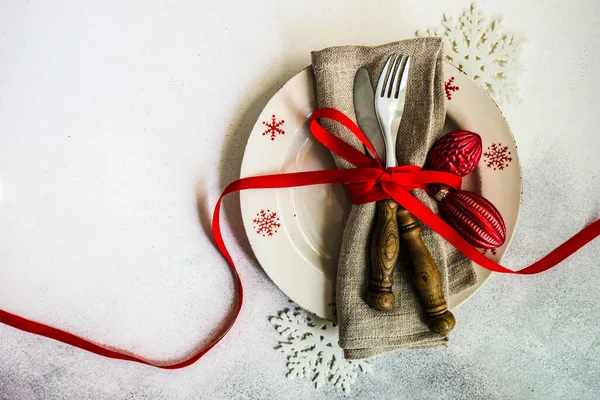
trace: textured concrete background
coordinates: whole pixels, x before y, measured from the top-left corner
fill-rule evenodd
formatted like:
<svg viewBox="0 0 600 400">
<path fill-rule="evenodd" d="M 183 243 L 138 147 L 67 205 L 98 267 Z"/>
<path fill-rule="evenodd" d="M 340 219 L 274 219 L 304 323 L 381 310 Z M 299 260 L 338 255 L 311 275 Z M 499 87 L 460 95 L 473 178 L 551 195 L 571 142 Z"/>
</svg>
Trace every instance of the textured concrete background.
<svg viewBox="0 0 600 400">
<path fill-rule="evenodd" d="M 231 303 L 231 279 L 224 262 L 206 238 L 209 209 L 226 183 L 237 178 L 247 134 L 264 105 L 279 86 L 310 62 L 310 50 L 338 44 L 376 44 L 413 36 L 416 29 L 438 26 L 444 11 L 454 16 L 469 6 L 469 1 L 267 1 L 241 2 L 141 1 L 109 1 L 0 2 L 0 193 L 0 303 L 0 307 L 156 361 L 173 361 L 185 357 L 210 339 Z M 444 399 L 600 399 L 600 300 L 598 296 L 600 239 L 549 272 L 533 277 L 495 276 L 455 313 L 460 322 L 447 349 L 401 352 L 374 360 L 374 374 L 360 376 L 351 393 L 355 398 Z M 520 220 L 504 265 L 518 269 L 542 256 L 600 214 L 600 174 L 598 124 L 600 44 L 600 3 L 594 0 L 565 1 L 479 1 L 486 14 L 504 16 L 505 24 L 528 39 L 523 53 L 522 104 L 503 108 L 518 143 L 523 176 L 523 199 Z M 272 350 L 279 337 L 266 318 L 289 304 L 252 257 L 239 220 L 236 199 L 226 202 L 226 217 L 234 232 L 226 235 L 245 282 L 247 299 L 239 321 L 224 341 L 194 366 L 171 372 L 100 357 L 0 325 L 0 399 L 280 399 L 348 397 L 332 386 L 316 390 L 305 380 L 286 380 L 283 355 Z M 57 181 L 70 192 L 57 193 L 43 176 L 60 179 L 59 170 L 72 177 L 76 174 L 88 183 Z M 99 209 L 114 228 L 90 225 Z M 195 190 L 199 198 L 200 224 L 188 222 L 195 211 Z M 138 169 L 126 163 L 141 153 L 148 157 Z M 142 174 L 147 180 L 143 190 L 127 190 Z M 151 184 L 171 181 L 173 197 L 164 196 L 165 189 Z M 109 157 L 112 169 L 93 169 L 93 164 Z M 45 161 L 58 151 L 63 163 Z M 114 146 L 106 146 L 103 135 L 112 135 Z M 156 219 L 166 208 L 173 218 Z"/>
</svg>

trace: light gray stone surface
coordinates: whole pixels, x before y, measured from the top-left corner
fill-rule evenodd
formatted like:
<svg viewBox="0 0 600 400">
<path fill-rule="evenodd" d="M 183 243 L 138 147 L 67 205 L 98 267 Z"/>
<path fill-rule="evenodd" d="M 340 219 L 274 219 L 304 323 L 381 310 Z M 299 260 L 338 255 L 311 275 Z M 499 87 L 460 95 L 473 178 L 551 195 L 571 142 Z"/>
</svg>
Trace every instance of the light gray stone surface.
<svg viewBox="0 0 600 400">
<path fill-rule="evenodd" d="M 237 177 L 247 135 L 266 101 L 284 82 L 309 63 L 311 50 L 339 44 L 375 44 L 412 36 L 416 29 L 439 25 L 443 11 L 455 15 L 470 5 L 468 1 L 332 1 L 280 2 L 261 0 L 253 2 L 134 2 L 70 3 L 4 2 L 0 4 L 0 141 L 7 131 L 42 135 L 44 122 L 50 117 L 55 132 L 114 129 L 168 133 L 179 146 L 174 151 L 193 172 L 189 182 L 199 181 L 202 228 L 207 230 L 206 217 L 224 185 Z M 375 374 L 360 376 L 350 396 L 329 385 L 316 391 L 308 381 L 285 379 L 285 358 L 273 349 L 279 337 L 266 318 L 287 306 L 287 299 L 265 275 L 252 256 L 241 225 L 237 199 L 226 201 L 226 225 L 234 231 L 225 235 L 245 282 L 246 302 L 238 322 L 223 342 L 193 366 L 173 372 L 103 358 L 0 325 L 0 399 L 309 399 L 332 398 L 465 399 L 600 399 L 600 239 L 554 269 L 537 277 L 495 276 L 471 299 L 455 311 L 459 322 L 447 349 L 400 352 L 373 360 Z M 503 16 L 507 25 L 528 38 L 523 55 L 522 104 L 503 108 L 518 143 L 523 177 L 523 206 L 513 242 L 503 264 L 518 269 L 546 254 L 600 214 L 600 174 L 598 121 L 600 48 L 599 3 L 593 0 L 568 1 L 480 1 L 484 13 Z M 49 259 L 35 259 L 38 243 L 27 243 L 32 262 L 26 267 L 19 260 L 3 258 L 0 267 L 0 307 L 155 360 L 180 359 L 208 340 L 231 302 L 231 278 L 223 261 L 201 230 L 196 243 L 189 244 L 187 253 L 162 259 L 167 267 L 154 263 L 99 265 L 90 254 L 88 270 Z M 160 154 L 149 161 L 155 167 L 178 161 L 160 159 Z M 91 92 L 88 87 L 98 78 L 106 91 Z"/>
</svg>

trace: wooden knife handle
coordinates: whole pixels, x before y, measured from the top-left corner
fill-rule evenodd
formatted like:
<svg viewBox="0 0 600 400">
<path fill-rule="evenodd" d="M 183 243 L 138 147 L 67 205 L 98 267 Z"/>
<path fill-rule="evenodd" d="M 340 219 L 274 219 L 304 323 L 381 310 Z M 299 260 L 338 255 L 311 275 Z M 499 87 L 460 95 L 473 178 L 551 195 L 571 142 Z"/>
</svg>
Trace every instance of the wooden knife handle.
<svg viewBox="0 0 600 400">
<path fill-rule="evenodd" d="M 436 264 L 429 251 L 423 242 L 421 236 L 421 229 L 418 225 L 413 215 L 405 209 L 400 207 L 398 210 L 398 224 L 401 238 L 403 239 L 407 247 L 412 266 L 412 277 L 417 291 L 428 317 L 428 324 L 430 331 L 445 335 L 449 333 L 454 327 L 456 323 L 455 317 L 448 309 L 447 303 L 443 296 L 439 271 Z"/>
<path fill-rule="evenodd" d="M 370 255 L 371 261 L 371 273 L 367 297 L 367 302 L 371 308 L 381 311 L 387 311 L 392 309 L 395 302 L 395 298 L 392 292 L 393 278 L 393 271 L 398 258 L 399 250 L 399 235 L 397 217 L 398 203 L 391 199 L 376 202 L 376 220 L 373 232 L 371 238 Z"/>
</svg>

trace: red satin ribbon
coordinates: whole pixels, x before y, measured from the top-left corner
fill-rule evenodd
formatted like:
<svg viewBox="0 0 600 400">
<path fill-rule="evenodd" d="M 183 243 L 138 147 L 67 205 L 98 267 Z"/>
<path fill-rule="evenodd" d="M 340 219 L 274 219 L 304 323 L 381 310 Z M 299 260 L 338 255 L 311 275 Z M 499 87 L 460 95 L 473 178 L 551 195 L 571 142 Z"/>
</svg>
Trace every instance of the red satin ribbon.
<svg viewBox="0 0 600 400">
<path fill-rule="evenodd" d="M 165 369 L 179 369 L 193 364 L 217 344 L 231 328 L 240 312 L 243 300 L 243 288 L 239 274 L 223 240 L 220 224 L 220 210 L 222 198 L 230 193 L 244 190 L 259 189 L 287 188 L 323 184 L 347 184 L 353 204 L 363 204 L 388 198 L 392 198 L 409 211 L 417 218 L 439 234 L 467 257 L 484 268 L 495 272 L 525 275 L 536 274 L 547 270 L 555 266 L 595 238 L 600 235 L 600 219 L 594 222 L 534 264 L 518 271 L 512 271 L 489 259 L 476 250 L 444 221 L 415 198 L 408 192 L 415 189 L 424 189 L 425 183 L 441 183 L 456 188 L 460 188 L 461 178 L 451 173 L 435 171 L 423 171 L 417 166 L 401 166 L 384 170 L 378 159 L 369 157 L 331 134 L 316 121 L 320 118 L 326 118 L 339 122 L 347 128 L 374 154 L 376 153 L 368 140 L 353 121 L 339 111 L 329 108 L 321 108 L 314 111 L 311 118 L 310 128 L 315 138 L 328 148 L 357 167 L 353 169 L 314 171 L 243 178 L 233 182 L 226 187 L 216 204 L 213 216 L 212 228 L 216 244 L 229 264 L 236 279 L 236 285 L 239 295 L 234 317 L 225 328 L 221 335 L 200 352 L 185 361 L 169 365 L 160 365 L 102 347 L 70 333 L 0 310 L 0 322 L 21 330 L 49 338 L 110 358 L 132 361 Z"/>
</svg>

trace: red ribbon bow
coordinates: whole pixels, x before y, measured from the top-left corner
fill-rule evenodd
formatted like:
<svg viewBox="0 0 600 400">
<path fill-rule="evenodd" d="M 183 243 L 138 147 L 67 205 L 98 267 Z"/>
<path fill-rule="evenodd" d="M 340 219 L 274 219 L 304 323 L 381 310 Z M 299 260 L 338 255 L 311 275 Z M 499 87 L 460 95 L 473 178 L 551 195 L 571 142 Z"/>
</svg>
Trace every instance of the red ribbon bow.
<svg viewBox="0 0 600 400">
<path fill-rule="evenodd" d="M 224 337 L 234 324 L 243 302 L 243 288 L 239 274 L 222 238 L 220 224 L 220 209 L 222 198 L 229 193 L 245 190 L 298 187 L 320 184 L 344 184 L 348 186 L 353 204 L 363 204 L 388 198 L 392 198 L 416 217 L 440 235 L 467 257 L 484 268 L 496 272 L 514 274 L 536 274 L 550 269 L 571 255 L 600 234 L 600 219 L 594 222 L 534 264 L 518 271 L 512 271 L 487 258 L 474 248 L 445 222 L 408 192 L 415 189 L 424 189 L 425 183 L 440 183 L 456 188 L 460 188 L 461 178 L 451 173 L 435 171 L 422 171 L 420 167 L 410 165 L 384 169 L 371 144 L 353 121 L 341 112 L 330 108 L 321 108 L 314 111 L 311 118 L 310 129 L 316 139 L 329 149 L 357 167 L 350 169 L 314 171 L 243 178 L 233 182 L 226 187 L 216 204 L 213 216 L 212 228 L 216 245 L 228 262 L 236 278 L 236 284 L 239 294 L 235 317 L 228 324 L 220 336 L 200 352 L 185 361 L 170 365 L 158 365 L 139 358 L 104 348 L 70 333 L 0 310 L 0 322 L 21 330 L 56 340 L 106 357 L 137 362 L 165 369 L 177 369 L 191 365 L 203 356 Z M 369 157 L 330 133 L 316 121 L 320 118 L 326 118 L 339 122 L 351 131 L 370 151 L 374 158 Z"/>
<path fill-rule="evenodd" d="M 350 182 L 346 181 L 340 182 L 346 184 L 353 204 L 363 204 L 400 196 L 400 192 L 408 192 L 415 189 L 425 189 L 425 183 L 441 183 L 460 190 L 462 178 L 449 172 L 433 171 L 423 171 L 420 166 L 406 165 L 384 169 L 371 143 L 353 121 L 338 110 L 330 108 L 319 108 L 312 113 L 310 127 L 313 135 L 320 143 L 358 168 L 348 170 L 352 177 L 359 180 Z M 316 121 L 321 118 L 326 118 L 339 122 L 351 131 L 373 155 L 373 159 L 366 155 L 330 133 Z"/>
</svg>

